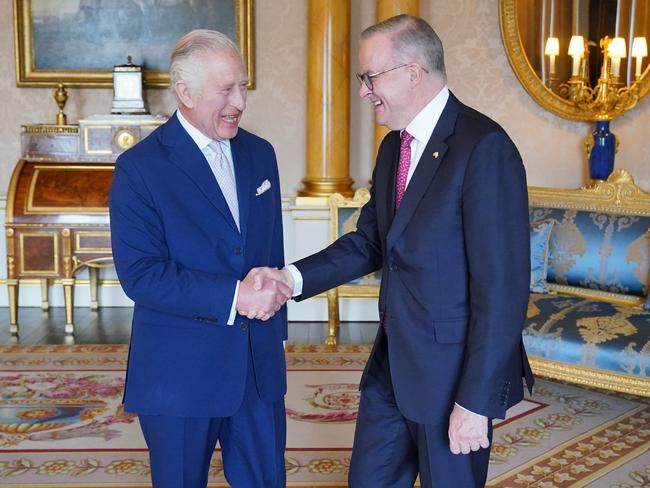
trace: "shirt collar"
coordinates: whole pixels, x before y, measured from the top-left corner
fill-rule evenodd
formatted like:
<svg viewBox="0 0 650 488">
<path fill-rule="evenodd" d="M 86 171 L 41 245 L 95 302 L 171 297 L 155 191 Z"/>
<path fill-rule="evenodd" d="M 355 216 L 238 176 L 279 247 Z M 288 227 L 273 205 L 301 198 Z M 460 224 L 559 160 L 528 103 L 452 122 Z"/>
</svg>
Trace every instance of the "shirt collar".
<svg viewBox="0 0 650 488">
<path fill-rule="evenodd" d="M 418 141 L 426 144 L 429 140 L 449 98 L 449 88 L 445 85 L 440 91 L 415 117 L 408 125 L 405 130 L 414 137 Z"/>
<path fill-rule="evenodd" d="M 181 125 L 186 131 L 197 145 L 202 152 L 206 149 L 213 140 L 204 134 L 197 128 L 190 123 L 182 114 L 180 110 L 176 110 L 176 114 L 179 121 Z M 230 148 L 230 141 L 228 140 L 219 141 L 224 144 L 228 148 Z"/>
</svg>

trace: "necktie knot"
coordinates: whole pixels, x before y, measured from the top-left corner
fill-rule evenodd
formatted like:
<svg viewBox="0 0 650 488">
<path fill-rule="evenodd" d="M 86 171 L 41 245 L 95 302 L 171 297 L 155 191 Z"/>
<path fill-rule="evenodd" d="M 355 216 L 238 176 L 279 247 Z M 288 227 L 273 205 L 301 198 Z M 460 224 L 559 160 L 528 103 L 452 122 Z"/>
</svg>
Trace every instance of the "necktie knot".
<svg viewBox="0 0 650 488">
<path fill-rule="evenodd" d="M 401 146 L 402 148 L 407 145 L 411 146 L 410 145 L 414 137 L 409 133 L 405 130 L 403 130 L 401 136 Z"/>
<path fill-rule="evenodd" d="M 226 158 L 220 141 L 216 140 L 211 141 L 208 146 L 213 154 L 213 159 L 219 166 L 223 166 Z"/>
</svg>

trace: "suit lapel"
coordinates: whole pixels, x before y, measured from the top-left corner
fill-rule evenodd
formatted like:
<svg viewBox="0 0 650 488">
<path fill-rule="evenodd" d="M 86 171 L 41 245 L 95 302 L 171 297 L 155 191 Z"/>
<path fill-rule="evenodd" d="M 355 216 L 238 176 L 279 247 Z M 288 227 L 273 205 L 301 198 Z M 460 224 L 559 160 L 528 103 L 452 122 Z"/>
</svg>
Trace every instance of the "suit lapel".
<svg viewBox="0 0 650 488">
<path fill-rule="evenodd" d="M 447 151 L 447 145 L 444 141 L 453 133 L 458 111 L 458 103 L 454 96 L 450 93 L 448 101 L 428 142 L 408 185 L 400 206 L 395 215 L 387 235 L 387 250 L 390 250 L 412 217 L 418 204 L 434 177 Z M 393 198 L 390 205 L 395 204 Z"/>
<path fill-rule="evenodd" d="M 237 193 L 239 209 L 240 230 L 244 241 L 246 238 L 247 225 L 251 200 L 254 196 L 252 189 L 252 172 L 253 160 L 248 148 L 242 141 L 241 137 L 238 135 L 230 140 L 233 163 L 237 188 Z"/>
<path fill-rule="evenodd" d="M 181 125 L 175 114 L 165 125 L 162 136 L 162 143 L 170 149 L 169 155 L 171 162 L 181 169 L 198 188 L 216 209 L 220 211 L 235 231 L 238 231 L 230 210 L 206 159 L 201 151 Z"/>
<path fill-rule="evenodd" d="M 394 216 L 395 184 L 397 162 L 399 158 L 400 135 L 398 131 L 392 131 L 387 137 L 377 158 L 375 180 L 373 182 L 377 205 L 378 217 L 378 228 L 381 236 L 386 236 Z"/>
</svg>

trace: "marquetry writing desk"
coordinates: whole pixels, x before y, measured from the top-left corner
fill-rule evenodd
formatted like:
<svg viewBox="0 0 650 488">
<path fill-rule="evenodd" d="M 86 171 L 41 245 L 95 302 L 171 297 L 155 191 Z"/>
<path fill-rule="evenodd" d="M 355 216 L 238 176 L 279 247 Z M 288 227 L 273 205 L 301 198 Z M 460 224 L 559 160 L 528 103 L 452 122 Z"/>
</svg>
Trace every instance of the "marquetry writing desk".
<svg viewBox="0 0 650 488">
<path fill-rule="evenodd" d="M 98 268 L 112 266 L 108 203 L 108 196 L 114 169 L 114 162 L 118 155 L 148 135 L 167 119 L 163 116 L 148 115 L 99 114 L 80 120 L 78 125 L 47 125 L 23 126 L 21 135 L 22 157 L 15 167 L 8 192 L 5 227 L 7 247 L 7 283 L 10 313 L 10 332 L 13 339 L 18 335 L 18 300 L 20 279 L 41 279 L 42 308 L 47 309 L 49 305 L 47 296 L 48 280 L 57 280 L 63 285 L 66 323 L 65 332 L 69 335 L 74 334 L 73 307 L 75 273 L 82 268 L 89 268 L 91 310 L 98 307 L 97 296 Z"/>
<path fill-rule="evenodd" d="M 97 309 L 97 268 L 112 265 L 108 209 L 108 195 L 114 167 L 114 163 L 95 163 L 48 161 L 32 161 L 23 159 L 18 162 L 13 174 L 7 198 L 6 234 L 7 244 L 7 280 L 10 314 L 10 333 L 15 336 L 18 332 L 18 290 L 19 280 L 25 278 L 41 279 L 43 294 L 43 308 L 47 308 L 47 279 L 59 279 L 63 285 L 66 316 L 65 333 L 74 333 L 73 318 L 74 274 L 82 267 L 88 267 L 90 273 L 91 291 L 91 309 Z"/>
</svg>

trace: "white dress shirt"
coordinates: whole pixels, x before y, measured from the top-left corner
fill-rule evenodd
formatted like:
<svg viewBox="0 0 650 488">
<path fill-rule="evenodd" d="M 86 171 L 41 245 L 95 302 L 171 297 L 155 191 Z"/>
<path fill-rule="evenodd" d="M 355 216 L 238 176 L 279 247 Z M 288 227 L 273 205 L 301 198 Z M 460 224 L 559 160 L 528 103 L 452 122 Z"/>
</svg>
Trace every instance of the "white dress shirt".
<svg viewBox="0 0 650 488">
<path fill-rule="evenodd" d="M 206 162 L 211 156 L 207 153 L 212 150 L 208 146 L 213 140 L 204 134 L 184 118 L 180 110 L 176 110 L 176 114 L 179 122 L 206 157 Z M 233 325 L 235 320 L 237 311 L 236 306 L 240 282 L 241 281 L 237 280 L 233 299 L 227 325 Z M 230 140 L 226 139 L 220 141 L 225 156 L 233 174 L 235 174 L 234 171 L 232 153 L 230 144 Z M 217 184 L 217 177 L 215 173 L 215 184 Z M 208 165 L 214 173 L 212 165 Z"/>
</svg>

